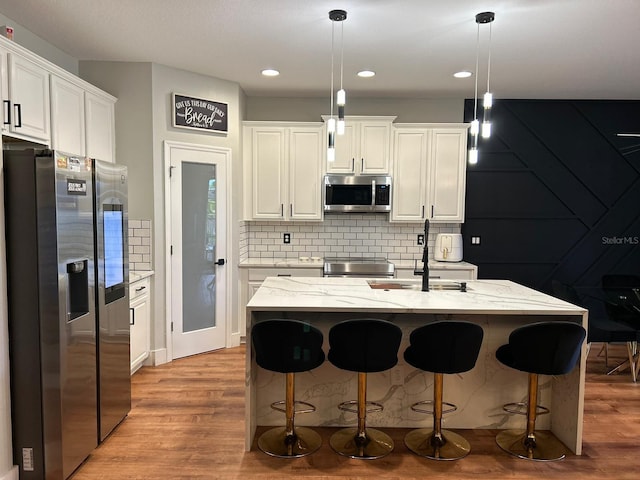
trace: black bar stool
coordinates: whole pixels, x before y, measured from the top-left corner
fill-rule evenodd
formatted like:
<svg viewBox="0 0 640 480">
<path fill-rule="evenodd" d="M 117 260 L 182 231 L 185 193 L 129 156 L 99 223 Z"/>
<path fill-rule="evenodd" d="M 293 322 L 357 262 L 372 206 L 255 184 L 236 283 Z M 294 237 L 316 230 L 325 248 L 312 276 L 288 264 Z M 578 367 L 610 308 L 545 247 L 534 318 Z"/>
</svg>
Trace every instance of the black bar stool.
<svg viewBox="0 0 640 480">
<path fill-rule="evenodd" d="M 517 403 L 505 404 L 504 410 L 511 413 L 524 413 L 517 407 L 526 407 L 527 425 L 525 430 L 504 430 L 497 435 L 496 442 L 506 452 L 524 459 L 543 461 L 560 460 L 566 456 L 567 448 L 553 434 L 534 430 L 537 414 L 548 413 L 549 409 L 537 405 L 538 375 L 561 375 L 569 373 L 575 366 L 579 358 L 582 344 L 586 336 L 586 330 L 579 324 L 565 321 L 555 322 L 540 322 L 517 328 L 509 335 L 509 343 L 498 348 L 495 357 L 506 366 L 529 373 L 528 400 L 525 404 Z"/>
<path fill-rule="evenodd" d="M 366 413 L 382 411 L 383 405 L 366 401 L 366 393 L 367 373 L 380 372 L 390 369 L 398 363 L 397 355 L 402 335 L 401 328 L 390 322 L 377 319 L 354 319 L 341 322 L 333 326 L 329 333 L 330 348 L 327 359 L 338 368 L 358 373 L 358 400 L 345 402 L 338 406 L 342 410 L 358 413 L 358 426 L 342 429 L 334 433 L 330 439 L 330 445 L 339 454 L 353 458 L 366 459 L 382 458 L 394 449 L 393 440 L 385 433 L 376 429 L 366 427 Z"/>
<path fill-rule="evenodd" d="M 286 387 L 285 400 L 272 403 L 271 408 L 285 413 L 286 426 L 269 429 L 258 438 L 259 449 L 269 455 L 284 458 L 306 456 L 319 449 L 321 445 L 321 436 L 312 429 L 304 427 L 294 427 L 294 418 L 296 413 L 308 413 L 316 410 L 314 406 L 306 402 L 295 401 L 295 373 L 308 371 L 321 365 L 326 358 L 322 349 L 323 335 L 317 328 L 301 321 L 285 319 L 274 319 L 257 322 L 252 328 L 251 333 L 256 362 L 263 369 L 286 374 Z M 307 408 L 296 410 L 296 405 L 302 405 Z"/>
<path fill-rule="evenodd" d="M 437 460 L 454 460 L 466 456 L 471 449 L 467 440 L 459 434 L 441 428 L 443 414 L 455 411 L 457 407 L 450 403 L 443 402 L 443 374 L 463 373 L 472 369 L 476 363 L 483 339 L 483 330 L 479 325 L 464 321 L 438 321 L 415 329 L 410 336 L 410 345 L 404 352 L 404 360 L 415 368 L 434 373 L 434 390 L 433 401 L 428 400 L 415 403 L 410 407 L 417 412 L 433 414 L 433 429 L 423 428 L 410 431 L 405 437 L 405 444 L 410 450 L 418 455 Z M 432 409 L 426 409 L 422 406 L 432 404 Z"/>
</svg>

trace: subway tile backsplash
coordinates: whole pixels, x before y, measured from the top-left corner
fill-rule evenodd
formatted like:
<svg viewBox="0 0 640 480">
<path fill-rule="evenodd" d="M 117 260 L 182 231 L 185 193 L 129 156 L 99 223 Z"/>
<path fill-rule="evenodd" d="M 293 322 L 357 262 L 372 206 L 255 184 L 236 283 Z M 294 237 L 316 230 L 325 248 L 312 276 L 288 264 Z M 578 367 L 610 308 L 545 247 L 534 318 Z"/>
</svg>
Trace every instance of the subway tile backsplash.
<svg viewBox="0 0 640 480">
<path fill-rule="evenodd" d="M 385 257 L 394 261 L 421 259 L 423 247 L 417 244 L 417 235 L 423 233 L 424 225 L 420 223 L 389 223 L 387 214 L 326 214 L 322 223 L 296 222 L 272 222 L 244 221 L 240 223 L 240 260 L 248 258 L 297 258 L 303 256 L 311 257 L 346 256 Z M 431 257 L 437 233 L 460 233 L 461 225 L 457 223 L 451 224 L 430 224 L 428 243 Z M 283 238 L 285 233 L 290 233 L 290 244 L 284 244 Z"/>
<path fill-rule="evenodd" d="M 151 220 L 132 220 L 130 219 L 128 223 L 129 247 L 129 266 L 130 270 L 135 271 L 139 270 L 144 271 L 153 270 L 152 261 Z"/>
</svg>

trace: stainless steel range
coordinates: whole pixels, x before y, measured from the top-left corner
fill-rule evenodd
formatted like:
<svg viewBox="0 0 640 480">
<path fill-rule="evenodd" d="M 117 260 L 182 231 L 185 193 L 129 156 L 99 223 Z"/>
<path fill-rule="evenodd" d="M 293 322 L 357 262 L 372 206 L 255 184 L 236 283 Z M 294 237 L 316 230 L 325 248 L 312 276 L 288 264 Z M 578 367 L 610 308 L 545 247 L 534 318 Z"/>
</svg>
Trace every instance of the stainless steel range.
<svg viewBox="0 0 640 480">
<path fill-rule="evenodd" d="M 323 276 L 328 277 L 353 277 L 376 278 L 393 278 L 395 275 L 395 265 L 387 260 L 386 258 L 376 257 L 325 257 L 324 262 Z"/>
</svg>

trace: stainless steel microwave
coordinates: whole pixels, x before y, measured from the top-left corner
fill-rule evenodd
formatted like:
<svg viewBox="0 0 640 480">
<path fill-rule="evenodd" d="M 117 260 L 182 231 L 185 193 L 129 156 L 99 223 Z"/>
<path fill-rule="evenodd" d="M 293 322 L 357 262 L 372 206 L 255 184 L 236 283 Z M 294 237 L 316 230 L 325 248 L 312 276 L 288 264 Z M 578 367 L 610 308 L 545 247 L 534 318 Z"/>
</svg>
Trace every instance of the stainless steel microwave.
<svg viewBox="0 0 640 480">
<path fill-rule="evenodd" d="M 389 212 L 391 208 L 391 176 L 360 175 L 325 175 L 324 180 L 324 212 Z"/>
</svg>

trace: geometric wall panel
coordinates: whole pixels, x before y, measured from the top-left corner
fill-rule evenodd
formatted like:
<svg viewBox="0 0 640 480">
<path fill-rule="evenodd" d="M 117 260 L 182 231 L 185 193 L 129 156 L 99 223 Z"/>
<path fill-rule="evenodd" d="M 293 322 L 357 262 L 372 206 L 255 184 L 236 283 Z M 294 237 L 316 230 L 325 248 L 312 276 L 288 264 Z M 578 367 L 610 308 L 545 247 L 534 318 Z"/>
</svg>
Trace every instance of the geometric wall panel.
<svg viewBox="0 0 640 480">
<path fill-rule="evenodd" d="M 499 100 L 494 102 L 492 138 L 480 141 L 478 164 L 467 168 L 466 219 L 462 227 L 465 260 L 478 265 L 480 278 L 506 278 L 550 293 L 552 278 L 574 285 L 582 294 L 599 295 L 601 275 L 608 273 L 640 274 L 640 137 L 619 137 L 617 133 L 640 133 L 640 101 Z M 473 100 L 465 102 L 465 121 L 472 121 Z M 470 236 L 481 236 L 481 245 L 471 245 Z"/>
</svg>

